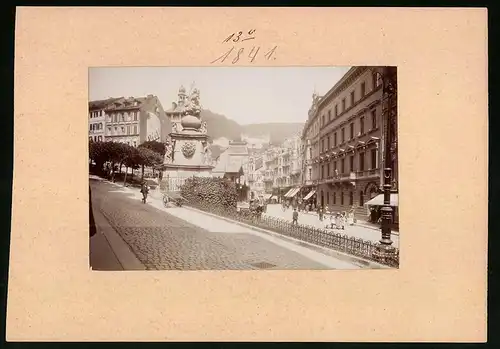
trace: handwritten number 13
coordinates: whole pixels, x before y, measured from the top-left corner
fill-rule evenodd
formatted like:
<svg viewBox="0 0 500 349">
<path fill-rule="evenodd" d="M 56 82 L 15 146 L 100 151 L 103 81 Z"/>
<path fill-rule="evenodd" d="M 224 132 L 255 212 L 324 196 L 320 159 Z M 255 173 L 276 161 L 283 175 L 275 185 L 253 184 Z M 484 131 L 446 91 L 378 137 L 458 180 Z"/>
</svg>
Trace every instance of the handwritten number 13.
<svg viewBox="0 0 500 349">
<path fill-rule="evenodd" d="M 243 34 L 242 30 L 237 33 L 234 33 L 227 37 L 223 42 L 228 42 L 232 39 L 233 42 L 238 42 Z M 248 35 L 252 36 L 254 32 L 255 34 L 255 29 L 252 29 L 248 31 Z M 241 40 L 242 41 L 248 40 L 255 39 L 255 37 L 249 37 Z"/>
</svg>

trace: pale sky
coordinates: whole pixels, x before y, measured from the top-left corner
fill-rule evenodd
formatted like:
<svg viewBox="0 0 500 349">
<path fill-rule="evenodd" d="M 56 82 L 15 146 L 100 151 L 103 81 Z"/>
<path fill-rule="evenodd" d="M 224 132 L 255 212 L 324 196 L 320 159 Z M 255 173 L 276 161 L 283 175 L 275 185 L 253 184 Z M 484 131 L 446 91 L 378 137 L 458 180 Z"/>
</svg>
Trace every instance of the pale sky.
<svg viewBox="0 0 500 349">
<path fill-rule="evenodd" d="M 89 100 L 97 100 L 112 97 L 139 97 L 151 94 L 158 96 L 165 110 L 169 109 L 173 101 L 177 101 L 178 89 L 182 84 L 189 93 L 192 82 L 200 91 L 200 100 L 203 108 L 225 116 L 241 124 L 272 122 L 305 122 L 312 102 L 312 95 L 314 90 L 323 96 L 351 67 L 195 67 L 123 67 L 118 68 L 89 68 Z"/>
</svg>

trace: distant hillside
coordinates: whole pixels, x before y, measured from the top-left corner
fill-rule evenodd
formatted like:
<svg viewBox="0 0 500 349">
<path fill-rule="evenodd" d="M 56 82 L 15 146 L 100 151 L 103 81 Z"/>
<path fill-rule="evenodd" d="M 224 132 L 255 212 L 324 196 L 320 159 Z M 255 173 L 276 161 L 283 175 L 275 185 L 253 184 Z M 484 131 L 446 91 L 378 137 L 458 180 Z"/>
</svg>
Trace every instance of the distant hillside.
<svg viewBox="0 0 500 349">
<path fill-rule="evenodd" d="M 227 118 L 223 115 L 218 114 L 210 111 L 211 110 L 201 110 L 201 117 L 203 121 L 207 122 L 207 132 L 210 137 L 214 139 L 221 137 L 225 137 L 231 139 L 239 138 L 241 133 L 241 126 L 236 122 Z"/>
<path fill-rule="evenodd" d="M 208 134 L 212 139 L 223 137 L 233 140 L 234 139 L 239 139 L 242 133 L 251 136 L 256 137 L 268 134 L 270 135 L 271 142 L 277 144 L 282 142 L 286 138 L 294 135 L 301 131 L 304 124 L 302 123 L 268 123 L 241 125 L 223 115 L 215 113 L 209 110 L 202 110 L 201 114 L 202 120 L 207 122 Z"/>
<path fill-rule="evenodd" d="M 271 143 L 276 144 L 281 143 L 287 138 L 294 135 L 299 134 L 303 127 L 305 123 L 261 123 L 259 124 L 254 124 L 242 125 L 242 132 L 250 136 L 258 136 L 266 134 L 269 134 L 270 136 Z"/>
</svg>

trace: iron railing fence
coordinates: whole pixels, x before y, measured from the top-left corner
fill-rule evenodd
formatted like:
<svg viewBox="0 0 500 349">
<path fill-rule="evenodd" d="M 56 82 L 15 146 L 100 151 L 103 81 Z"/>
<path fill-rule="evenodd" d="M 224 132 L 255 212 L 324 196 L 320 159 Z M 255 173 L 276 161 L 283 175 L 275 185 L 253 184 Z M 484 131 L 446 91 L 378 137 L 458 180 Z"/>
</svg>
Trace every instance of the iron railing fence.
<svg viewBox="0 0 500 349">
<path fill-rule="evenodd" d="M 201 202 L 190 202 L 185 205 L 207 212 L 211 213 L 260 228 L 268 230 L 319 246 L 333 249 L 345 253 L 383 264 L 392 267 L 399 267 L 399 249 L 396 248 L 395 252 L 392 257 L 381 260 L 373 255 L 378 243 L 375 243 L 343 234 L 331 232 L 330 231 L 303 224 L 294 224 L 291 222 L 283 219 L 255 214 L 248 210 L 242 210 L 238 211 L 233 207 L 219 207 Z"/>
</svg>

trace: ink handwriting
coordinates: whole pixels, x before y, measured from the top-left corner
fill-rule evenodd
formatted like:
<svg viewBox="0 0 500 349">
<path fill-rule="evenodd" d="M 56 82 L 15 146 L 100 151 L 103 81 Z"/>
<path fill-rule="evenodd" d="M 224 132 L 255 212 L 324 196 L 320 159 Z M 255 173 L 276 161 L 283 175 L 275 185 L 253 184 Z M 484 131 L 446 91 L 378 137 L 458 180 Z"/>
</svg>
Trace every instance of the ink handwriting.
<svg viewBox="0 0 500 349">
<path fill-rule="evenodd" d="M 256 30 L 254 29 L 250 29 L 249 31 L 244 34 L 243 31 L 239 31 L 231 34 L 223 40 L 223 44 L 231 41 L 236 43 L 241 41 L 241 42 L 249 40 L 254 40 L 255 38 L 254 34 Z"/>
<path fill-rule="evenodd" d="M 253 46 L 251 49 L 242 47 L 237 49 L 233 45 L 232 47 L 210 63 L 213 64 L 217 62 L 222 63 L 229 59 L 232 64 L 236 64 L 241 60 L 246 60 L 251 63 L 252 63 L 258 58 L 269 61 L 277 59 L 275 54 L 278 47 L 279 46 L 275 46 L 270 49 L 266 51 L 262 50 L 261 53 L 261 46 Z"/>
</svg>

